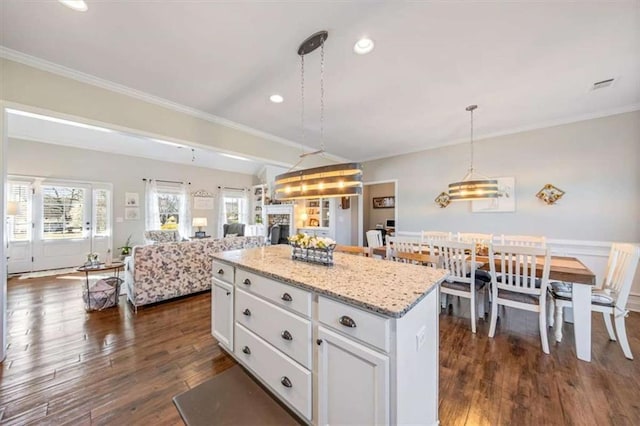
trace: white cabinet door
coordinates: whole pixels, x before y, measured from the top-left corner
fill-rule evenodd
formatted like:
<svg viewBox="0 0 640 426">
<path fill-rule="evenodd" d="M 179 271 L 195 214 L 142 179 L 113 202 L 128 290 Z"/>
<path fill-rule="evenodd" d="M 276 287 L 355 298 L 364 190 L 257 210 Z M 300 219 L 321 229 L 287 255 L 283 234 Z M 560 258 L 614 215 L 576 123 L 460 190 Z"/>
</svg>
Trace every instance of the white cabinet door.
<svg viewBox="0 0 640 426">
<path fill-rule="evenodd" d="M 212 334 L 220 343 L 231 351 L 233 351 L 233 307 L 234 291 L 233 286 L 223 282 L 214 278 L 212 289 Z"/>
<path fill-rule="evenodd" d="M 319 342 L 318 349 L 318 400 L 319 406 L 318 425 L 357 424 L 389 424 L 389 358 L 384 355 L 331 331 L 320 325 L 318 331 Z"/>
</svg>

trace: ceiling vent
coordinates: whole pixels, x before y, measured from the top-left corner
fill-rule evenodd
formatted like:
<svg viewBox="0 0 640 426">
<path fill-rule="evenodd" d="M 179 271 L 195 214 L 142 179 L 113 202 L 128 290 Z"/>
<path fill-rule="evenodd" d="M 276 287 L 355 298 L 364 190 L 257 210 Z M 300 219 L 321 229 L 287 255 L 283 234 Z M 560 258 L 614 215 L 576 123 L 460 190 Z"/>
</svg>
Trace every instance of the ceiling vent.
<svg viewBox="0 0 640 426">
<path fill-rule="evenodd" d="M 600 81 L 594 83 L 591 89 L 592 90 L 602 89 L 613 85 L 615 79 L 613 78 L 612 78 Z"/>
</svg>

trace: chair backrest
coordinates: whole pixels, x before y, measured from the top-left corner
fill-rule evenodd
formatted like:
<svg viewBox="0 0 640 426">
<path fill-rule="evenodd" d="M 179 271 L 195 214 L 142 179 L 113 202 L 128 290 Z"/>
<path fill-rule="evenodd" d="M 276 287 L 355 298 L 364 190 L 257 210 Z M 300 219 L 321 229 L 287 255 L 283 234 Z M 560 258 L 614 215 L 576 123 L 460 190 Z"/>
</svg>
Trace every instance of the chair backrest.
<svg viewBox="0 0 640 426">
<path fill-rule="evenodd" d="M 450 277 L 446 280 L 451 281 L 471 283 L 475 282 L 476 256 L 474 242 L 462 242 L 441 240 L 433 243 L 438 252 L 439 260 L 439 267 L 449 270 Z"/>
<path fill-rule="evenodd" d="M 506 235 L 502 234 L 500 241 L 500 245 L 505 245 L 528 246 L 533 247 L 546 248 L 546 238 L 543 236 L 514 235 Z"/>
<path fill-rule="evenodd" d="M 232 223 L 230 224 L 223 224 L 223 237 L 225 237 L 229 234 L 235 234 L 235 236 L 244 236 L 244 234 L 245 224 L 241 223 Z"/>
<path fill-rule="evenodd" d="M 424 247 L 428 247 L 431 254 L 434 254 L 434 243 L 440 241 L 445 241 L 452 240 L 453 237 L 451 232 L 433 231 L 421 231 L 421 243 Z"/>
<path fill-rule="evenodd" d="M 336 245 L 334 251 L 336 252 L 349 253 L 347 254 L 359 255 L 369 257 L 371 254 L 371 248 L 369 247 L 354 246 L 344 245 Z"/>
<path fill-rule="evenodd" d="M 493 234 L 477 233 L 465 233 L 457 232 L 457 241 L 462 242 L 472 242 L 476 244 L 481 244 L 487 246 L 493 242 Z"/>
<path fill-rule="evenodd" d="M 382 238 L 382 233 L 378 230 L 370 230 L 366 232 L 367 242 L 368 247 L 373 248 L 377 248 L 382 246 L 383 245 Z"/>
<path fill-rule="evenodd" d="M 499 245 L 489 244 L 489 260 L 493 286 L 497 288 L 527 294 L 545 296 L 548 285 L 550 268 L 550 252 L 549 248 L 507 245 Z M 537 273 L 537 269 L 541 269 L 541 273 Z"/>
<path fill-rule="evenodd" d="M 603 289 L 610 289 L 616 301 L 616 305 L 624 309 L 626 305 L 640 257 L 640 247 L 636 245 L 621 243 L 613 243 L 609 256 L 607 268 L 603 285 Z"/>
<path fill-rule="evenodd" d="M 414 253 L 421 251 L 421 246 L 419 238 L 407 237 L 393 237 L 388 237 L 386 246 L 387 248 L 386 258 L 389 260 L 395 260 L 395 254 L 399 252 L 403 252 Z"/>
</svg>

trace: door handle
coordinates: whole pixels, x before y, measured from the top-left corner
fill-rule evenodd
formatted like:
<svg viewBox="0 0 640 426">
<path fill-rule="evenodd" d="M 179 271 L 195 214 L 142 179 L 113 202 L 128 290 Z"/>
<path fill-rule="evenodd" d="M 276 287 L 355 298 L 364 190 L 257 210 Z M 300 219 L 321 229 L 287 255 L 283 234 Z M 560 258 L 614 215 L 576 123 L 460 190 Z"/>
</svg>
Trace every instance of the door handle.
<svg viewBox="0 0 640 426">
<path fill-rule="evenodd" d="M 220 275 L 224 275 L 224 271 L 222 268 L 218 270 L 217 273 Z"/>
<path fill-rule="evenodd" d="M 242 352 L 248 355 L 251 354 L 251 351 L 249 347 L 248 346 L 244 346 L 242 350 Z"/>
<path fill-rule="evenodd" d="M 251 316 L 251 312 L 247 307 L 243 312 L 244 315 L 247 316 Z"/>
<path fill-rule="evenodd" d="M 292 335 L 291 334 L 288 330 L 285 330 L 281 332 L 281 337 L 285 340 L 292 341 L 293 339 Z"/>
<path fill-rule="evenodd" d="M 292 298 L 290 294 L 285 292 L 286 293 L 282 294 L 281 299 L 284 301 L 291 302 L 292 300 Z"/>
<path fill-rule="evenodd" d="M 251 280 L 248 278 L 246 278 L 243 282 L 243 284 L 247 285 L 251 285 Z"/>
<path fill-rule="evenodd" d="M 356 324 L 354 320 L 348 316 L 341 316 L 339 319 L 339 323 L 344 326 L 351 328 L 355 328 L 356 326 Z"/>
<path fill-rule="evenodd" d="M 286 387 L 289 388 L 293 387 L 292 386 L 292 383 L 288 377 L 284 376 L 281 379 L 281 384 Z"/>
</svg>

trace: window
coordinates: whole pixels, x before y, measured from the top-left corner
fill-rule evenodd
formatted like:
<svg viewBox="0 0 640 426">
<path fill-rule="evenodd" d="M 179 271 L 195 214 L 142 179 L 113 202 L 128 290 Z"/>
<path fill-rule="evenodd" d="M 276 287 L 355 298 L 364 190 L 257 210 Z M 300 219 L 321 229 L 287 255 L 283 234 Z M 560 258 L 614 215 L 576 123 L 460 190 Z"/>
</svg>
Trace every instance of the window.
<svg viewBox="0 0 640 426">
<path fill-rule="evenodd" d="M 43 208 L 43 239 L 58 239 L 83 238 L 83 222 L 85 218 L 84 189 L 64 186 L 42 186 Z"/>
<path fill-rule="evenodd" d="M 237 197 L 231 196 L 224 196 L 224 207 L 225 223 L 244 223 L 244 219 L 247 208 L 247 201 L 246 196 L 242 195 Z"/>
<path fill-rule="evenodd" d="M 9 182 L 8 187 L 8 201 L 17 203 L 17 214 L 9 218 L 9 241 L 29 241 L 31 238 L 32 223 L 31 218 L 31 197 L 32 189 L 30 184 L 25 182 Z"/>
<path fill-rule="evenodd" d="M 180 221 L 180 209 L 182 201 L 182 195 L 174 192 L 164 192 L 161 188 L 158 191 L 158 208 L 160 223 L 161 224 L 160 228 L 164 230 L 169 230 L 178 229 Z"/>
<path fill-rule="evenodd" d="M 109 205 L 110 195 L 108 190 L 104 189 L 98 189 L 93 191 L 94 197 L 94 212 L 95 236 L 109 236 Z"/>
</svg>

